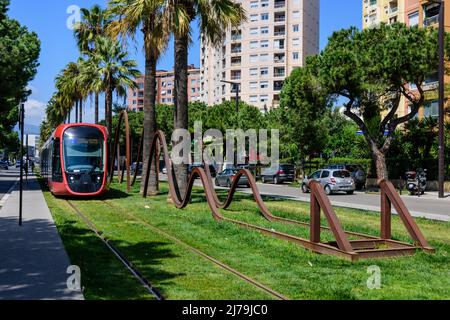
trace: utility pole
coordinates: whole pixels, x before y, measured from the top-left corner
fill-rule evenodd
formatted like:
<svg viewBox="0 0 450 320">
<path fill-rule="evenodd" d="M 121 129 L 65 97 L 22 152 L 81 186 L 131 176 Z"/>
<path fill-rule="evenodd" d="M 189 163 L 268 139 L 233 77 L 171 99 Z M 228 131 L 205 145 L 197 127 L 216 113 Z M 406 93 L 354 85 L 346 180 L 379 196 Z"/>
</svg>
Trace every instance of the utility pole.
<svg viewBox="0 0 450 320">
<path fill-rule="evenodd" d="M 439 168 L 438 170 L 439 198 L 444 198 L 445 168 L 445 137 L 444 133 L 445 109 L 445 87 L 444 79 L 445 73 L 445 9 L 444 0 L 439 1 L 440 5 L 439 18 L 439 121 Z"/>
<path fill-rule="evenodd" d="M 20 143 L 20 188 L 19 209 L 19 226 L 22 226 L 23 214 L 22 215 L 23 205 L 23 155 L 23 150 L 24 144 L 23 146 L 24 138 L 24 118 L 25 108 L 24 103 L 21 103 L 20 108 L 19 116 L 20 136 L 21 134 Z"/>
</svg>

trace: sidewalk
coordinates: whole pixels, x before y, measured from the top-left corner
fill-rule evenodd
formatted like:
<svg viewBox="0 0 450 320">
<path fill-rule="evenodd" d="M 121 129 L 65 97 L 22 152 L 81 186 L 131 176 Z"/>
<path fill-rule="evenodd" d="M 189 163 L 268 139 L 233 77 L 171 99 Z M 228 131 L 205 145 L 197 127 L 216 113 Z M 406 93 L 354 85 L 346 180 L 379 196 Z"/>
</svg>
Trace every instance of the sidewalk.
<svg viewBox="0 0 450 320">
<path fill-rule="evenodd" d="M 71 264 L 57 230 L 38 183 L 34 176 L 29 176 L 27 186 L 24 181 L 23 204 L 23 227 L 18 227 L 19 201 L 18 184 L 0 211 L 0 300 L 83 300 L 82 293 L 68 290 L 66 282 L 70 275 L 66 273 L 67 269 Z"/>
</svg>

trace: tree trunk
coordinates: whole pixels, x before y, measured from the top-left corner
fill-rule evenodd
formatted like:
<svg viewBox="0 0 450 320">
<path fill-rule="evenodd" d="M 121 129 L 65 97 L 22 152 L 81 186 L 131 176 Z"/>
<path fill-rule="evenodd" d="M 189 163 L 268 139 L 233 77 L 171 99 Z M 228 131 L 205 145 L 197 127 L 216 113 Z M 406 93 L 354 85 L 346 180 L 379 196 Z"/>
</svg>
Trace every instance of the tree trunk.
<svg viewBox="0 0 450 320">
<path fill-rule="evenodd" d="M 174 69 L 175 76 L 175 90 L 174 94 L 175 100 L 174 125 L 174 129 L 188 129 L 188 50 L 188 36 L 179 36 L 175 35 L 175 71 Z M 179 165 L 174 165 L 174 169 L 180 194 L 184 196 L 187 189 L 188 175 L 188 164 L 183 164 Z M 182 141 L 172 141 L 174 146 Z"/>
<path fill-rule="evenodd" d="M 69 110 L 67 117 L 68 124 L 72 123 L 71 122 L 71 110 Z"/>
<path fill-rule="evenodd" d="M 79 108 L 78 107 L 78 102 L 79 104 L 78 100 L 76 100 L 75 105 L 76 108 L 75 113 L 75 123 L 79 123 L 78 118 L 78 112 Z"/>
<path fill-rule="evenodd" d="M 83 99 L 80 99 L 79 114 L 79 122 L 82 123 L 83 121 Z"/>
<path fill-rule="evenodd" d="M 376 148 L 371 148 L 376 150 L 372 150 L 372 156 L 374 160 L 376 168 L 377 178 L 377 182 L 379 183 L 383 180 L 388 180 L 388 173 L 385 154 Z"/>
<path fill-rule="evenodd" d="M 98 124 L 99 122 L 99 94 L 97 91 L 95 94 L 95 124 Z"/>
<path fill-rule="evenodd" d="M 105 100 L 105 110 L 106 126 L 111 137 L 113 133 L 112 126 L 112 105 L 113 95 L 113 91 L 112 87 L 108 87 L 106 91 Z"/>
<path fill-rule="evenodd" d="M 144 88 L 144 130 L 143 153 L 143 175 L 150 169 L 150 174 L 149 183 L 147 191 L 148 196 L 158 195 L 158 178 L 156 174 L 156 155 L 151 159 L 149 158 L 151 146 L 153 140 L 157 129 L 156 114 L 155 105 L 156 107 L 156 69 L 157 57 L 150 46 L 146 45 L 145 71 Z M 142 179 L 141 186 L 141 194 L 144 190 L 145 179 Z"/>
</svg>

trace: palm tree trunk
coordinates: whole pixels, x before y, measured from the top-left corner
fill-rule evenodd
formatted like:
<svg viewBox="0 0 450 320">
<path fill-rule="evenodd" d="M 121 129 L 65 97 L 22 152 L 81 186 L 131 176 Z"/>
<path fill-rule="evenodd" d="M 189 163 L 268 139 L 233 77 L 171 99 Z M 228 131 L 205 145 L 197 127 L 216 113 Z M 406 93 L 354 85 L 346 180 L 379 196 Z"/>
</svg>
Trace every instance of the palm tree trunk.
<svg viewBox="0 0 450 320">
<path fill-rule="evenodd" d="M 175 76 L 175 91 L 174 95 L 175 99 L 174 129 L 188 129 L 188 85 L 187 87 L 188 79 L 188 36 L 179 36 L 175 35 L 175 71 L 174 69 Z M 188 176 L 188 164 L 183 164 L 179 165 L 175 165 L 174 168 L 177 180 L 179 191 L 181 195 L 185 194 L 187 188 Z M 172 141 L 174 146 L 182 141 Z"/>
<path fill-rule="evenodd" d="M 112 110 L 113 94 L 113 90 L 112 86 L 108 86 L 107 91 L 106 89 L 105 104 L 105 116 L 106 124 L 109 134 L 111 135 L 113 134 L 112 127 Z"/>
<path fill-rule="evenodd" d="M 157 57 L 149 46 L 146 44 L 145 74 L 144 87 L 144 131 L 143 154 L 143 175 L 150 169 L 150 176 L 147 195 L 152 196 L 158 194 L 158 178 L 156 174 L 156 157 L 151 159 L 149 158 L 151 146 L 157 128 L 156 117 L 156 69 Z M 144 190 L 145 179 L 142 179 L 141 188 L 141 194 Z"/>
<path fill-rule="evenodd" d="M 95 124 L 98 124 L 99 122 L 99 94 L 97 91 L 95 94 Z"/>
<path fill-rule="evenodd" d="M 71 111 L 70 109 L 67 116 L 67 121 L 69 125 L 71 122 Z"/>
<path fill-rule="evenodd" d="M 82 123 L 83 121 L 83 99 L 80 99 L 79 112 L 79 122 Z"/>
<path fill-rule="evenodd" d="M 78 116 L 78 112 L 79 108 L 78 100 L 76 100 L 75 105 L 76 103 L 75 114 L 75 123 L 79 123 L 78 118 L 79 120 Z"/>
</svg>

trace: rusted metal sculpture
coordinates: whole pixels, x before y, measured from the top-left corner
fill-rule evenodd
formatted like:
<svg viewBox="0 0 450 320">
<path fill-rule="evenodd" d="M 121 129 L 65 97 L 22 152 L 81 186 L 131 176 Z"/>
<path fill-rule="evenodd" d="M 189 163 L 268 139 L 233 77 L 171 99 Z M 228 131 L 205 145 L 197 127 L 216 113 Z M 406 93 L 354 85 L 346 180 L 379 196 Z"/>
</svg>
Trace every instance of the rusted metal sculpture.
<svg viewBox="0 0 450 320">
<path fill-rule="evenodd" d="M 216 193 L 208 164 L 204 168 L 194 168 L 188 182 L 188 187 L 185 194 L 181 195 L 177 187 L 177 181 L 174 175 L 173 166 L 169 154 L 166 137 L 162 131 L 157 131 L 151 145 L 149 158 L 155 157 L 159 158 L 159 151 L 163 155 L 167 169 L 169 193 L 174 205 L 179 209 L 185 208 L 189 205 L 195 181 L 199 178 L 202 184 L 208 205 L 215 220 L 228 222 L 291 242 L 318 253 L 335 255 L 351 261 L 368 258 L 376 258 L 400 256 L 414 254 L 419 248 L 428 252 L 435 251 L 428 244 L 399 196 L 395 191 L 394 186 L 388 181 L 382 181 L 380 185 L 382 197 L 381 218 L 381 237 L 377 237 L 354 232 L 344 231 L 334 210 L 320 183 L 314 182 L 310 183 L 311 194 L 310 217 L 310 224 L 278 217 L 272 214 L 265 204 L 262 198 L 253 175 L 247 170 L 240 170 L 234 179 L 225 201 L 221 201 Z M 306 239 L 228 218 L 221 214 L 220 209 L 227 209 L 231 204 L 237 189 L 239 180 L 243 175 L 247 177 L 256 203 L 263 217 L 269 221 L 293 224 L 310 228 L 310 239 Z M 391 239 L 391 205 L 393 205 L 414 241 L 414 245 Z M 128 138 L 126 143 L 127 165 L 127 189 L 136 181 L 137 169 L 132 184 L 129 175 L 130 150 L 128 116 L 124 111 L 119 118 L 119 124 L 115 136 L 114 148 L 118 148 L 120 127 L 124 118 Z M 332 232 L 336 241 L 321 243 L 321 231 Z M 150 173 L 150 167 L 144 174 L 144 198 L 147 195 Z M 322 226 L 320 222 L 321 211 L 323 212 L 328 222 L 329 227 Z M 142 138 L 138 154 L 139 160 L 142 144 Z M 349 240 L 349 235 L 359 239 L 357 240 Z"/>
</svg>

